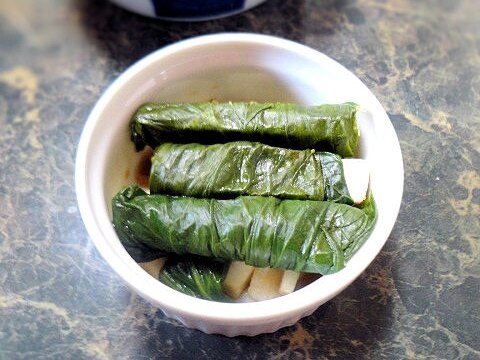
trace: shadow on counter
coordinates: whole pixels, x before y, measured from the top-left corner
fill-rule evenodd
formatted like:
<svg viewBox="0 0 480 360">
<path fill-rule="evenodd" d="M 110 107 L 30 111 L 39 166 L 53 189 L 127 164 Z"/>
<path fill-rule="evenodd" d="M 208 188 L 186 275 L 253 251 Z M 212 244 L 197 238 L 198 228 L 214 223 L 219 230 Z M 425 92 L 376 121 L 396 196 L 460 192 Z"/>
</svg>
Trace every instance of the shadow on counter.
<svg viewBox="0 0 480 360">
<path fill-rule="evenodd" d="M 232 354 L 241 354 L 241 359 L 360 359 L 371 359 L 383 349 L 392 347 L 393 340 L 391 329 L 396 318 L 392 303 L 396 293 L 390 267 L 391 257 L 388 253 L 381 252 L 377 258 L 357 280 L 339 295 L 316 310 L 313 314 L 302 319 L 295 325 L 281 329 L 273 333 L 259 335 L 254 337 L 242 336 L 230 338 L 220 335 L 210 335 L 197 330 L 188 329 L 165 317 L 161 310 L 145 312 L 138 314 L 142 324 L 148 324 L 141 332 L 141 340 L 134 346 L 123 350 L 133 354 L 153 355 L 166 339 L 170 342 L 170 358 L 187 359 L 192 358 L 191 349 L 210 349 L 209 353 L 196 358 L 203 359 L 224 359 L 233 358 Z M 140 310 L 146 305 L 143 299 L 137 298 L 135 307 Z M 399 348 L 391 350 L 401 358 L 405 349 Z"/>
<path fill-rule="evenodd" d="M 392 303 L 395 291 L 390 265 L 391 259 L 387 253 L 381 252 L 378 256 L 360 277 L 339 295 L 320 307 L 311 315 L 300 320 L 296 325 L 279 330 L 275 335 L 280 341 L 281 351 L 292 358 L 294 353 L 299 358 L 318 358 L 321 353 L 323 358 L 354 359 L 373 359 L 375 352 L 382 348 L 383 343 L 387 348 L 391 332 L 384 329 L 391 329 L 395 316 Z M 267 334 L 246 341 L 264 341 L 272 335 Z"/>
<path fill-rule="evenodd" d="M 350 1 L 325 0 L 318 4 L 311 4 L 305 0 L 270 0 L 248 11 L 229 17 L 206 21 L 196 22 L 173 22 L 150 18 L 138 15 L 125 10 L 107 1 L 79 0 L 74 3 L 75 9 L 79 14 L 83 26 L 88 37 L 112 60 L 115 70 L 122 70 L 127 66 L 146 55 L 168 44 L 191 37 L 206 34 L 224 32 L 251 32 L 272 35 L 304 43 L 306 34 L 327 37 L 332 34 L 347 21 L 343 9 Z"/>
</svg>

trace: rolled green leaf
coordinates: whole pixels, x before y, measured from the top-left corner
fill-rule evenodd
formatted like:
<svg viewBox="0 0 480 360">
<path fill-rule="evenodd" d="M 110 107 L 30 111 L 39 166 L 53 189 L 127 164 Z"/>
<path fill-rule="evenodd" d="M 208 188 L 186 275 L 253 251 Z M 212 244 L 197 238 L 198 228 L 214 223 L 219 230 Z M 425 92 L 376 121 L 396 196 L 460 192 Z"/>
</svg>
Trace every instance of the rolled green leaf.
<svg viewBox="0 0 480 360">
<path fill-rule="evenodd" d="M 163 252 L 181 254 L 193 254 L 227 260 L 240 260 L 257 267 L 272 267 L 324 274 L 336 272 L 344 267 L 344 263 L 371 233 L 376 219 L 376 208 L 370 196 L 360 208 L 331 202 L 303 200 L 283 200 L 273 197 L 247 196 L 224 200 L 162 195 L 149 195 L 136 185 L 131 185 L 118 193 L 112 200 L 113 223 L 120 240 L 127 248 L 137 243 Z"/>
<path fill-rule="evenodd" d="M 159 280 L 168 286 L 176 290 L 191 296 L 208 300 L 228 302 L 233 301 L 223 291 L 222 286 L 222 282 L 228 267 L 228 263 L 218 261 L 213 259 L 195 256 L 170 256 L 167 260 L 160 273 Z"/>
<path fill-rule="evenodd" d="M 242 195 L 271 196 L 287 199 L 325 200 L 353 204 L 349 195 L 343 172 L 342 160 L 338 155 L 310 150 L 295 150 L 270 146 L 259 143 L 240 141 L 223 144 L 205 145 L 194 143 L 181 144 L 165 143 L 156 148 L 153 156 L 150 177 L 150 193 L 181 195 L 199 197 L 230 198 Z"/>
<path fill-rule="evenodd" d="M 177 104 L 167 103 L 151 103 L 141 106 L 133 116 L 130 125 L 132 139 L 139 151 L 147 144 L 153 148 L 164 142 L 198 142 L 209 144 L 241 140 L 256 141 L 276 146 L 299 149 L 314 149 L 334 152 L 343 157 L 353 156 L 357 148 L 359 132 L 356 116 L 358 106 L 354 103 L 330 104 L 315 106 L 305 106 L 287 103 L 225 102 L 227 103 L 206 102 Z"/>
</svg>

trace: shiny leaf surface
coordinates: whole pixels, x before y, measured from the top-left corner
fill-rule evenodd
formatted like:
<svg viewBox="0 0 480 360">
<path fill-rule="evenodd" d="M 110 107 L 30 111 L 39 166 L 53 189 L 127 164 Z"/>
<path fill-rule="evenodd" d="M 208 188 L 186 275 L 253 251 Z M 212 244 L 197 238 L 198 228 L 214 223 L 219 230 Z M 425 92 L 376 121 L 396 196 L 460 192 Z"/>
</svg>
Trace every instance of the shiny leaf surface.
<svg viewBox="0 0 480 360">
<path fill-rule="evenodd" d="M 326 200 L 354 204 L 349 195 L 343 172 L 342 160 L 338 155 L 310 150 L 295 150 L 269 146 L 259 143 L 242 141 L 223 144 L 205 145 L 196 143 L 180 144 L 166 143 L 157 147 L 152 158 L 152 166 L 150 174 L 150 193 L 182 195 L 198 197 L 230 198 L 242 195 L 275 196 L 284 199 Z"/>
<path fill-rule="evenodd" d="M 360 208 L 331 202 L 303 200 L 282 200 L 272 197 L 248 196 L 225 200 L 170 196 L 166 195 L 149 195 L 137 186 L 131 185 L 119 192 L 112 201 L 114 226 L 121 241 L 127 248 L 136 246 L 149 247 L 155 251 L 159 250 L 165 253 L 193 254 L 228 260 L 241 260 L 256 267 L 272 267 L 324 274 L 336 272 L 344 267 L 344 263 L 365 240 L 372 231 L 376 217 L 376 211 L 372 196 L 368 198 Z"/>
<path fill-rule="evenodd" d="M 300 149 L 314 149 L 334 152 L 343 157 L 353 156 L 357 148 L 359 133 L 356 117 L 357 105 L 353 103 L 329 104 L 314 106 L 307 106 L 285 103 L 228 102 L 224 103 L 212 102 L 179 104 L 165 103 L 151 103 L 141 106 L 133 116 L 130 125 L 132 139 L 139 151 L 147 144 L 153 148 L 164 142 L 200 142 L 208 144 L 240 140 L 257 141 L 276 146 Z"/>
</svg>

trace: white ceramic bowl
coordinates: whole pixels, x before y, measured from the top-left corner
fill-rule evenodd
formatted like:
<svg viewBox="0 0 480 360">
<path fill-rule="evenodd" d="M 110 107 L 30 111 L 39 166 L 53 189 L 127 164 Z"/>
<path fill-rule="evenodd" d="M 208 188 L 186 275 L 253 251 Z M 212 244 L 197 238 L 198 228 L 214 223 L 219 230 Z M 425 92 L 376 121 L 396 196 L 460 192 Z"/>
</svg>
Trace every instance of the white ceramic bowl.
<svg viewBox="0 0 480 360">
<path fill-rule="evenodd" d="M 146 16 L 165 20 L 180 21 L 202 21 L 234 15 L 247 10 L 264 2 L 266 0 L 232 0 L 228 1 L 222 0 L 184 0 L 180 1 L 176 0 L 111 0 L 111 2 L 130 11 Z"/>
<path fill-rule="evenodd" d="M 236 33 L 208 35 L 185 40 L 161 49 L 144 58 L 129 68 L 109 87 L 96 104 L 87 121 L 80 140 L 76 162 L 76 187 L 79 206 L 86 227 L 98 250 L 113 269 L 134 291 L 161 309 L 167 316 L 177 319 L 185 325 L 210 333 L 219 333 L 229 336 L 265 333 L 293 324 L 342 291 L 359 276 L 377 255 L 386 241 L 396 220 L 403 192 L 403 166 L 400 148 L 394 129 L 386 113 L 375 97 L 359 79 L 332 59 L 308 47 L 283 39 L 261 35 Z M 370 237 L 340 272 L 322 277 L 311 284 L 291 294 L 271 300 L 254 303 L 220 303 L 193 298 L 173 290 L 151 277 L 135 263 L 120 243 L 111 223 L 110 201 L 114 194 L 128 183 L 132 183 L 138 156 L 129 138 L 128 123 L 133 112 L 141 104 L 148 101 L 182 102 L 195 101 L 206 101 L 212 99 L 225 100 L 287 101 L 305 104 L 336 103 L 355 100 L 365 110 L 360 113 L 360 156 L 368 160 L 371 166 L 371 186 L 378 208 L 378 222 Z"/>
</svg>

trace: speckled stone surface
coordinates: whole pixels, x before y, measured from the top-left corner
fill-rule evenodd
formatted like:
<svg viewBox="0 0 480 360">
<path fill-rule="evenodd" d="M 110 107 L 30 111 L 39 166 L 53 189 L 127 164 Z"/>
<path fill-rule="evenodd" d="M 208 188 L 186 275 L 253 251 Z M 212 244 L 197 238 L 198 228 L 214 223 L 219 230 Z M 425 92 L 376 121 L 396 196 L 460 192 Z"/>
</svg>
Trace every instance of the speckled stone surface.
<svg viewBox="0 0 480 360">
<path fill-rule="evenodd" d="M 202 23 L 169 23 L 136 16 L 103 1 L 0 1 L 0 359 L 419 359 L 480 359 L 480 20 L 479 0 L 336 0 L 272 0 L 239 16 Z M 398 132 L 405 163 L 405 193 L 398 221 L 383 251 L 360 278 L 343 293 L 294 326 L 270 334 L 253 337 L 227 338 L 184 328 L 130 292 L 99 255 L 85 231 L 77 207 L 74 189 L 74 162 L 77 143 L 87 115 L 105 87 L 131 63 L 161 46 L 196 35 L 226 31 L 244 31 L 278 35 L 310 46 L 337 60 L 363 80 L 384 106 Z"/>
</svg>

